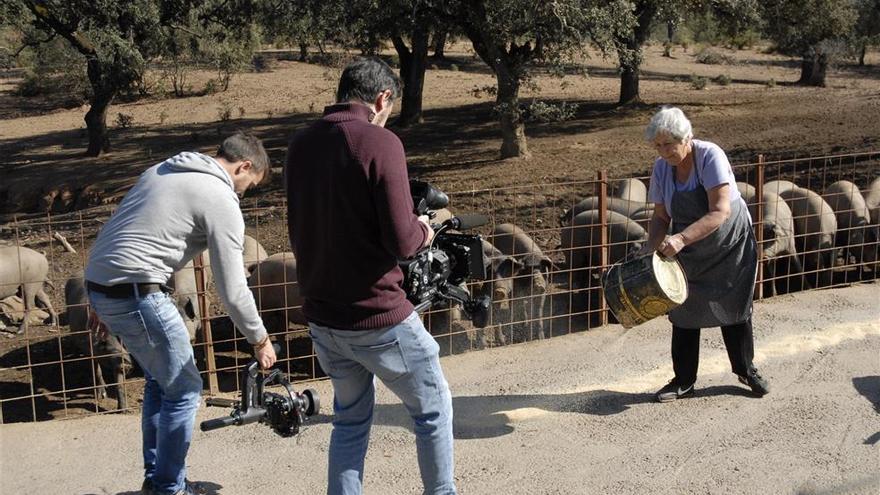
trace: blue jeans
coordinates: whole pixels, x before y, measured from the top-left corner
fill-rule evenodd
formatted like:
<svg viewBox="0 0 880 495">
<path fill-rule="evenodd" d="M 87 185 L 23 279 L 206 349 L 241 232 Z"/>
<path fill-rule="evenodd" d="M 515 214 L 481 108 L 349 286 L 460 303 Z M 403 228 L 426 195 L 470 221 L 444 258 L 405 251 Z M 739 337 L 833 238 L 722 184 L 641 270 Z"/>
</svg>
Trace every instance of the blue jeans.
<svg viewBox="0 0 880 495">
<path fill-rule="evenodd" d="M 332 381 L 334 392 L 334 418 L 329 451 L 328 494 L 361 494 L 364 466 L 374 408 L 374 376 L 380 378 L 386 386 L 400 398 L 413 420 L 419 466 L 425 494 L 456 494 L 453 476 L 453 444 L 451 395 L 439 363 L 439 346 L 424 327 L 415 311 L 402 322 L 390 327 L 363 331 L 339 330 L 310 323 L 310 333 L 319 362 Z"/>
<path fill-rule="evenodd" d="M 167 294 L 158 292 L 139 297 L 120 299 L 109 298 L 101 293 L 89 290 L 89 298 L 93 309 L 112 334 L 120 338 L 128 351 L 143 369 L 146 381 L 144 391 L 142 414 L 143 451 L 145 478 L 152 481 L 155 492 L 161 494 L 177 492 L 185 487 L 185 460 L 191 439 L 202 387 L 202 381 L 196 366 L 187 330 L 172 298 Z"/>
</svg>

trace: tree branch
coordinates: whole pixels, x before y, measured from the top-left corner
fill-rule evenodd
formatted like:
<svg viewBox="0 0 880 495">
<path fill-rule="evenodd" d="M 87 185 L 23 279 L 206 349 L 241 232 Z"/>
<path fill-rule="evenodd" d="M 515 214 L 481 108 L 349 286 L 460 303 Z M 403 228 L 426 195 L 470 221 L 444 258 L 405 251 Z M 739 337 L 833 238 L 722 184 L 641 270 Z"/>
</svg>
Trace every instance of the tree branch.
<svg viewBox="0 0 880 495">
<path fill-rule="evenodd" d="M 21 53 L 25 49 L 29 47 L 35 47 L 39 45 L 47 43 L 53 40 L 57 35 L 57 33 L 53 31 L 45 40 L 35 40 L 27 41 L 13 54 L 13 58 L 17 58 Z"/>
</svg>

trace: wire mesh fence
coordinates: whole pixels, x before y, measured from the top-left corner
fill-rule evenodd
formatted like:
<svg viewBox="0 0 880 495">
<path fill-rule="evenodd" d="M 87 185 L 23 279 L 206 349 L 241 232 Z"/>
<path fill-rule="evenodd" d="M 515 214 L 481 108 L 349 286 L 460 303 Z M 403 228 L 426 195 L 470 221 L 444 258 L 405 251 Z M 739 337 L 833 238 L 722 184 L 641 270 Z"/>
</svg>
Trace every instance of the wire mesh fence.
<svg viewBox="0 0 880 495">
<path fill-rule="evenodd" d="M 469 292 L 490 298 L 488 324 L 478 329 L 457 304 L 438 304 L 423 313 L 423 320 L 445 355 L 520 343 L 587 330 L 616 321 L 603 298 L 601 276 L 613 263 L 633 253 L 645 243 L 654 208 L 647 198 L 648 177 L 616 177 L 603 171 L 593 180 L 531 184 L 493 189 L 446 191 L 450 198 L 448 214 L 480 213 L 489 217 L 491 223 L 473 230 L 482 235 L 487 279 L 467 282 Z M 82 274 L 88 250 L 113 208 L 105 206 L 63 215 L 20 215 L 0 229 L 0 423 L 33 421 L 137 409 L 143 386 L 142 374 L 117 340 L 99 340 L 86 329 L 87 301 Z M 798 291 L 839 286 L 875 279 L 880 267 L 880 151 L 775 161 L 758 160 L 734 166 L 739 191 L 748 204 L 760 250 L 756 298 Z M 284 199 L 259 198 L 242 203 L 248 232 L 243 267 L 267 328 L 281 348 L 278 365 L 294 383 L 323 378 L 309 339 L 296 274 L 296 261 L 288 242 Z M 250 345 L 237 333 L 214 288 L 210 258 L 205 252 L 173 276 L 173 296 L 189 331 L 207 395 L 240 391 L 240 369 L 250 358 Z"/>
</svg>

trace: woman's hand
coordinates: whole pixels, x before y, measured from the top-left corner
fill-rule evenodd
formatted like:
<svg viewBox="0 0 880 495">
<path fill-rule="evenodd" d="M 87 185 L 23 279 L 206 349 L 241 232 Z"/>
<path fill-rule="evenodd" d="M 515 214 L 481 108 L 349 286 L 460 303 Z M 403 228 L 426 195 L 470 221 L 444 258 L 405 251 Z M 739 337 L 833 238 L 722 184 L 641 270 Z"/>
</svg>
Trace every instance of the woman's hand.
<svg viewBox="0 0 880 495">
<path fill-rule="evenodd" d="M 681 251 L 685 246 L 685 242 L 684 238 L 680 233 L 667 237 L 661 242 L 657 249 L 662 254 L 667 257 L 672 257 Z"/>
<path fill-rule="evenodd" d="M 651 246 L 649 242 L 645 242 L 634 254 L 635 257 L 640 257 L 645 256 L 652 253 L 654 250 Z"/>
</svg>

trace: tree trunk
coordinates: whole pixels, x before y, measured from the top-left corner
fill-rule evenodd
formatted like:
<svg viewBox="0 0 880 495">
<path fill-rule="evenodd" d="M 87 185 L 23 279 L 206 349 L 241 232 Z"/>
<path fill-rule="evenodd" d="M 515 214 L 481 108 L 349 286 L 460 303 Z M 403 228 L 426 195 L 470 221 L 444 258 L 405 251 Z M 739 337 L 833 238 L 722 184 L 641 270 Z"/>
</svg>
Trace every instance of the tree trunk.
<svg viewBox="0 0 880 495">
<path fill-rule="evenodd" d="M 620 93 L 618 105 L 623 105 L 640 102 L 639 84 L 640 80 L 639 75 L 639 69 L 630 66 L 621 68 L 620 83 Z"/>
<path fill-rule="evenodd" d="M 87 128 L 89 141 L 86 156 L 96 157 L 105 151 L 109 150 L 110 144 L 107 131 L 106 120 L 107 111 L 116 94 L 116 89 L 108 86 L 102 80 L 102 69 L 98 61 L 93 59 L 88 61 L 88 72 L 93 94 L 90 100 L 90 108 L 84 118 Z"/>
<path fill-rule="evenodd" d="M 828 60 L 827 54 L 811 49 L 809 53 L 805 54 L 802 61 L 800 79 L 796 82 L 801 85 L 821 87 L 825 87 L 825 82 Z"/>
<path fill-rule="evenodd" d="M 438 59 L 445 59 L 445 47 L 447 39 L 448 33 L 444 30 L 435 31 L 433 41 L 433 58 Z"/>
<path fill-rule="evenodd" d="M 498 91 L 496 101 L 500 117 L 500 123 L 502 135 L 501 159 L 515 157 L 528 159 L 531 155 L 528 149 L 525 133 L 525 127 L 519 105 L 518 94 L 520 87 L 520 82 L 513 72 L 499 64 L 496 68 L 496 77 L 498 85 Z"/>
<path fill-rule="evenodd" d="M 306 43 L 301 43 L 303 42 L 299 43 L 299 61 L 304 62 L 306 62 L 308 58 L 308 44 Z"/>
<path fill-rule="evenodd" d="M 626 49 L 619 51 L 620 69 L 620 92 L 618 104 L 622 105 L 640 102 L 639 84 L 640 78 L 640 67 L 642 60 L 642 52 L 641 48 L 650 34 L 650 27 L 657 9 L 641 1 L 636 7 L 637 24 L 627 38 L 621 39 Z"/>
<path fill-rule="evenodd" d="M 405 127 L 422 122 L 422 105 L 425 73 L 427 66 L 427 57 L 429 45 L 429 31 L 423 26 L 415 26 L 411 37 L 412 45 L 411 50 L 407 48 L 402 38 L 398 36 L 392 37 L 392 41 L 398 54 L 400 62 L 400 75 L 403 85 L 402 92 L 401 111 L 396 123 L 399 127 Z"/>
<path fill-rule="evenodd" d="M 672 56 L 671 54 L 672 50 L 674 37 L 677 29 L 677 25 L 676 21 L 671 19 L 666 22 L 667 39 L 664 43 L 664 49 L 663 56 L 671 58 Z"/>
<path fill-rule="evenodd" d="M 858 63 L 859 67 L 864 67 L 865 65 L 865 59 L 867 47 L 867 43 L 863 42 L 861 45 L 859 54 Z"/>
</svg>

